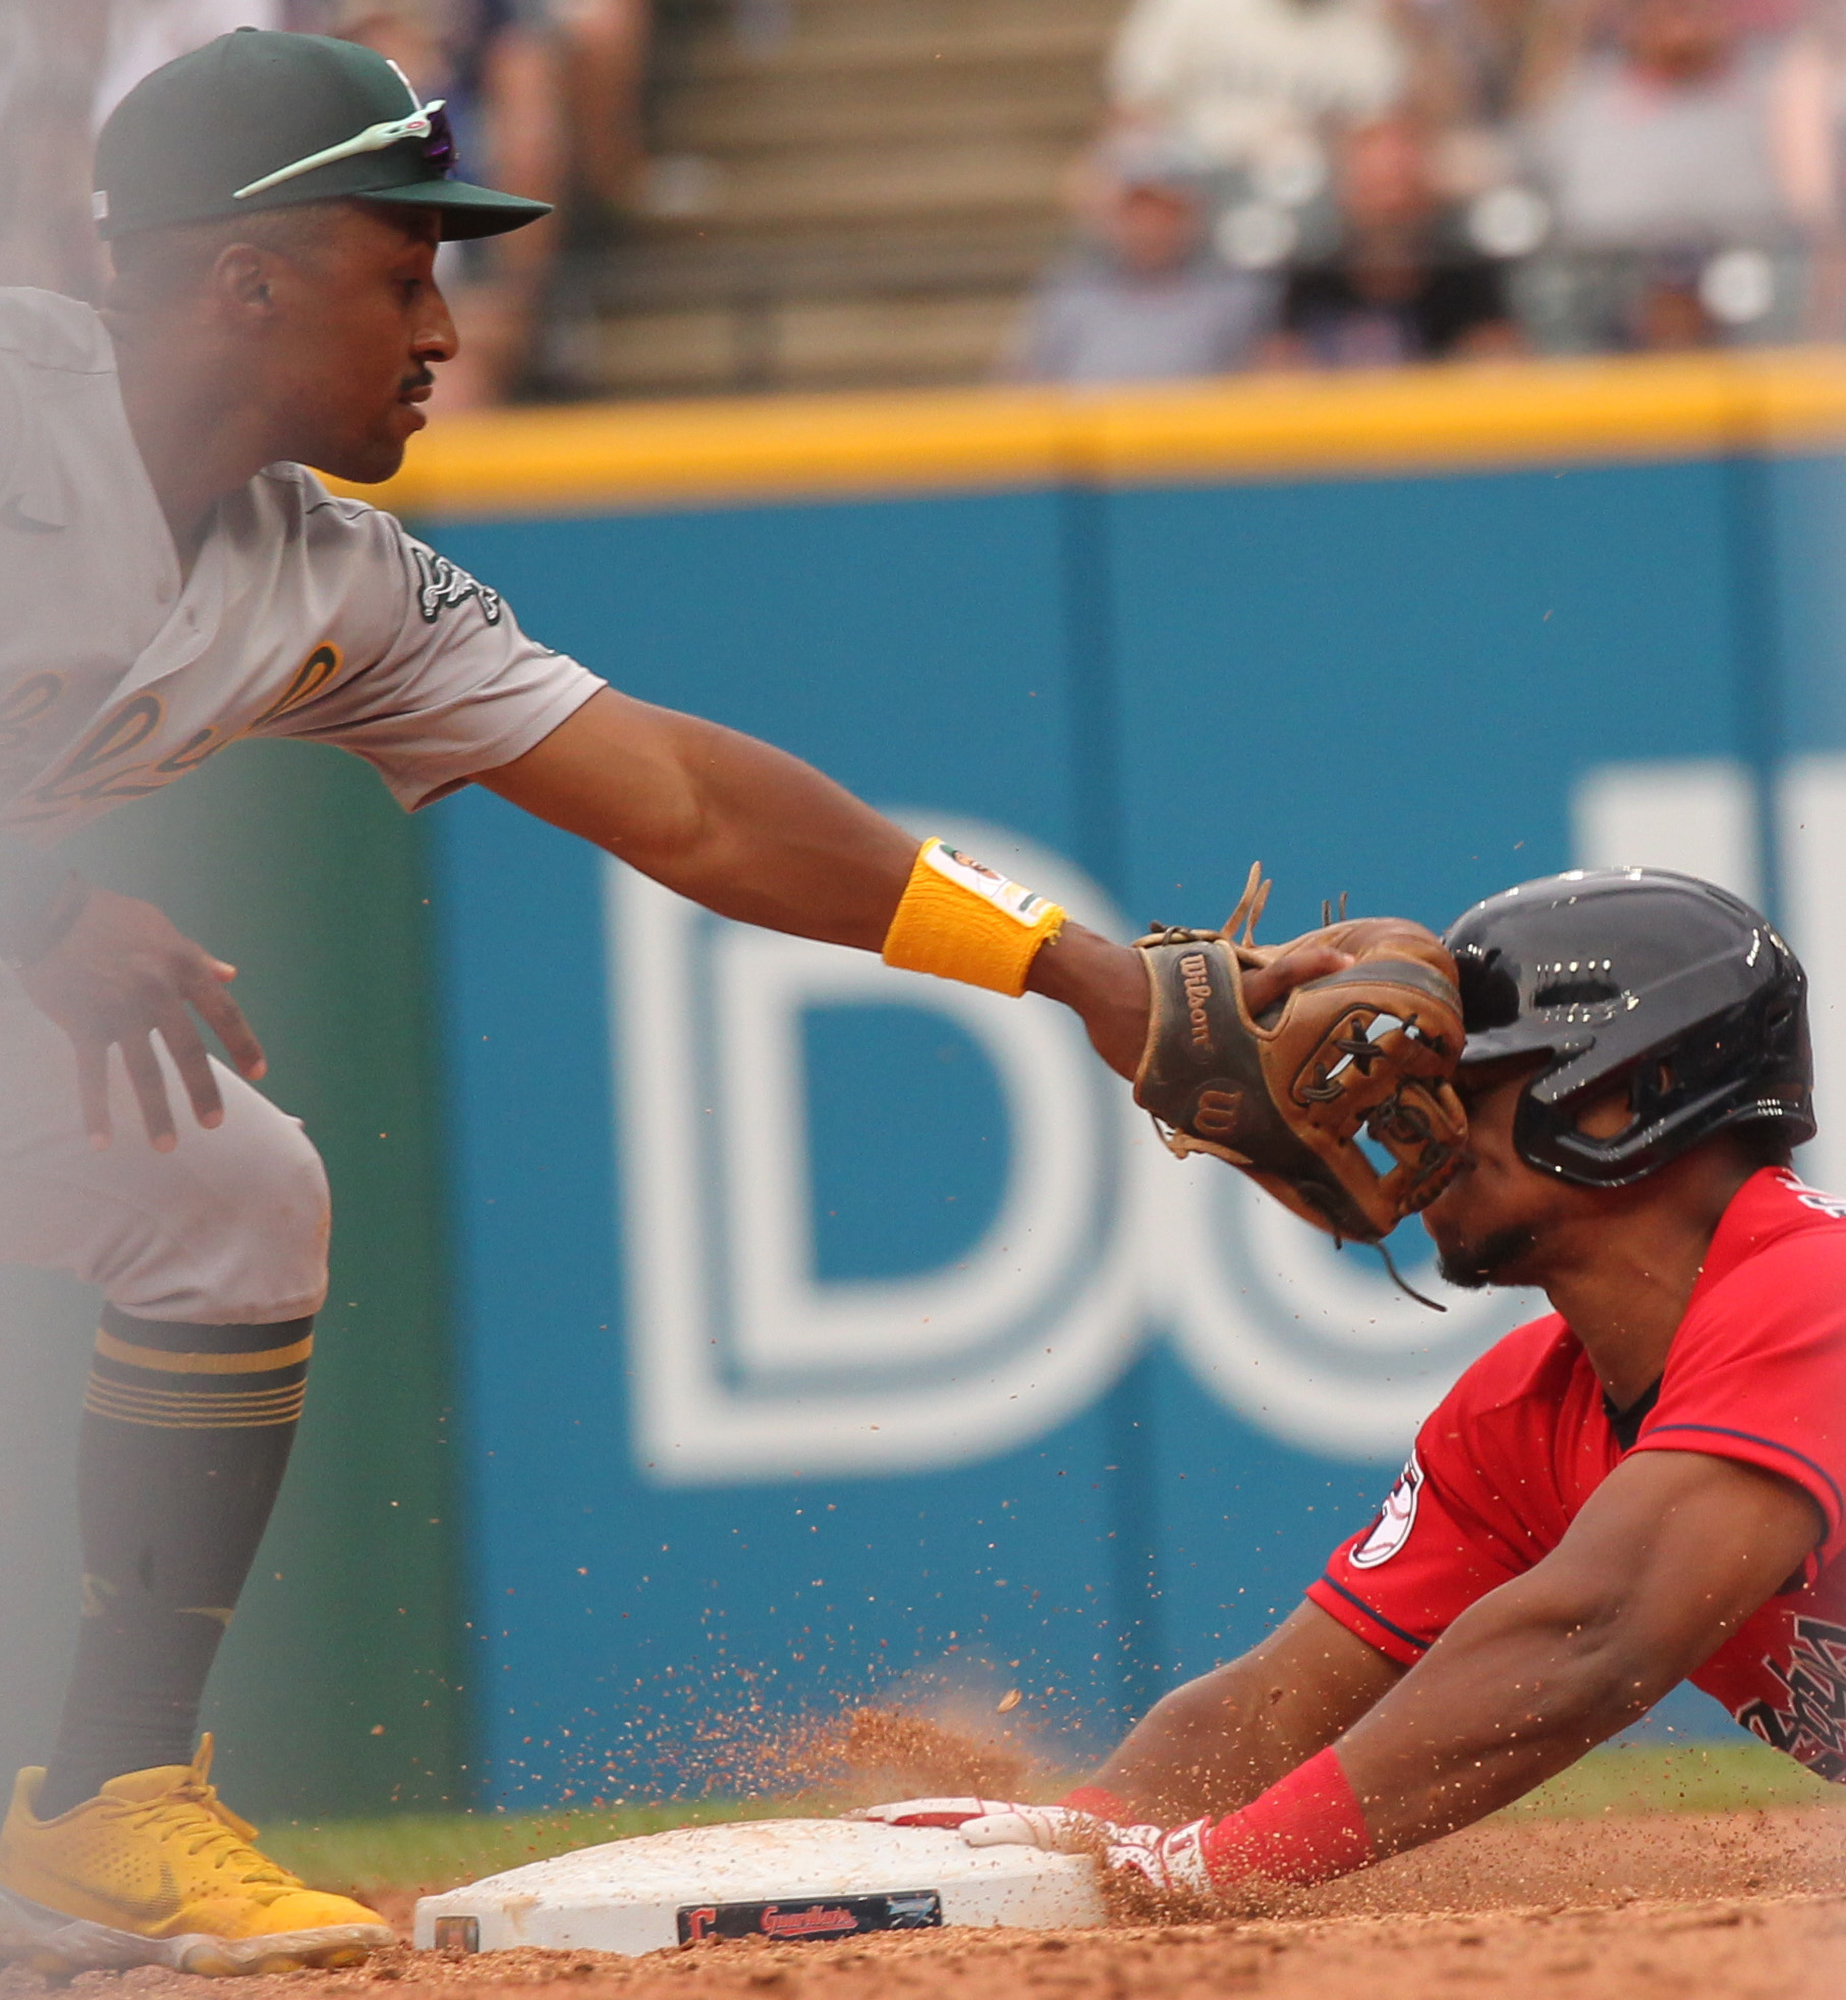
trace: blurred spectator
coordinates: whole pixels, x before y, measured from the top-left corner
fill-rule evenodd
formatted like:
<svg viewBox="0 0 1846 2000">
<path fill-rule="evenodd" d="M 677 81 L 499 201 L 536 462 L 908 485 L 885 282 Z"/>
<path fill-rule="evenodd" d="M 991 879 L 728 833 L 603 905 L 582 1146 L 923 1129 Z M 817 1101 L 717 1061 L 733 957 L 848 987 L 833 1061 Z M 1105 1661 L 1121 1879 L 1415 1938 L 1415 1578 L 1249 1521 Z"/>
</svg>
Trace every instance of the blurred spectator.
<svg viewBox="0 0 1846 2000">
<path fill-rule="evenodd" d="M 1132 0 L 1112 53 L 1111 94 L 1118 119 L 1166 130 L 1193 147 L 1227 182 L 1227 197 L 1249 193 L 1289 206 L 1311 199 L 1327 180 L 1320 137 L 1328 122 L 1375 119 L 1398 102 L 1410 78 L 1408 52 L 1382 0 Z"/>
<path fill-rule="evenodd" d="M 134 85 L 157 68 L 240 26 L 273 29 L 293 25 L 284 18 L 282 0 L 111 0 L 106 39 L 91 106 L 91 130 L 98 130 L 109 114 Z"/>
<path fill-rule="evenodd" d="M 451 409 L 499 402 L 518 391 L 527 374 L 555 259 L 568 230 L 597 227 L 632 201 L 642 164 L 641 108 L 651 11 L 648 0 L 295 0 L 298 24 L 364 43 L 395 60 L 425 97 L 445 98 L 467 168 L 490 182 L 558 205 L 563 213 L 521 232 L 445 250 L 441 268 L 463 344 L 457 358 L 440 371 L 433 407 Z"/>
<path fill-rule="evenodd" d="M 652 13 L 650 0 L 290 0 L 296 27 L 313 27 L 381 50 L 403 67 L 426 95 L 445 95 L 471 157 L 503 174 L 558 175 L 568 159 L 568 193 L 615 209 L 630 204 L 643 158 L 641 115 Z"/>
<path fill-rule="evenodd" d="M 1518 281 L 1521 310 L 1542 345 L 1556 349 L 1681 346 L 1722 339 L 1786 339 L 1803 329 L 1813 252 L 1832 227 L 1836 107 L 1831 86 L 1803 87 L 1796 45 L 1748 32 L 1742 0 L 1621 0 L 1613 15 L 1614 44 L 1582 52 L 1525 128 L 1526 157 L 1552 212 L 1551 240 Z"/>
<path fill-rule="evenodd" d="M 646 49 L 647 0 L 55 0 L 0 0 L 0 283 L 32 283 L 97 300 L 108 268 L 88 215 L 92 131 L 142 75 L 237 26 L 279 26 L 361 41 L 396 60 L 423 97 L 447 100 L 462 149 L 477 169 L 520 191 L 590 207 L 616 207 L 628 200 L 639 162 L 640 69 Z M 519 383 L 560 228 L 551 222 L 481 246 L 452 246 L 442 261 L 464 338 L 463 354 L 439 375 L 439 398 L 450 406 L 498 400 Z"/>
<path fill-rule="evenodd" d="M 1401 0 L 1398 18 L 1417 64 L 1413 92 L 1426 116 L 1470 128 L 1488 130 L 1502 126 L 1542 94 L 1574 56 L 1591 21 L 1596 0 Z"/>
<path fill-rule="evenodd" d="M 280 26 L 280 0 L 0 0 L 0 284 L 32 284 L 95 301 L 107 280 L 107 261 L 90 219 L 91 147 L 94 132 L 129 89 L 151 70 L 240 25 Z"/>
<path fill-rule="evenodd" d="M 544 0 L 322 0 L 322 30 L 369 46 L 398 64 L 423 98 L 445 101 L 466 171 L 535 198 L 556 201 L 560 195 L 563 121 L 560 115 L 563 64 L 553 21 Z M 499 402 L 516 388 L 523 371 L 559 229 L 554 218 L 502 239 L 445 247 L 439 267 L 461 338 L 460 354 L 440 371 L 434 402 L 447 409 Z"/>
<path fill-rule="evenodd" d="M 1800 30 L 1822 9 L 1808 0 L 1738 0 L 1740 25 L 1747 34 L 1782 34 Z"/>
<path fill-rule="evenodd" d="M 1532 126 L 1533 152 L 1555 208 L 1559 238 L 1574 246 L 1594 248 L 1661 248 L 1702 239 L 1772 238 L 1786 233 L 1791 216 L 1774 161 L 1771 120 L 1777 59 L 1772 45 L 1745 37 L 1735 0 L 1626 0 L 1617 17 L 1619 44 L 1580 57 Z"/>
<path fill-rule="evenodd" d="M 564 107 L 571 136 L 576 199 L 608 212 L 632 207 L 645 161 L 643 113 L 652 25 L 650 0 L 549 0 L 564 52 Z"/>
<path fill-rule="evenodd" d="M 1341 140 L 1336 168 L 1341 237 L 1334 254 L 1299 266 L 1288 277 L 1280 328 L 1265 356 L 1272 364 L 1338 368 L 1510 353 L 1522 344 L 1508 309 L 1501 265 L 1471 245 L 1455 208 L 1437 190 L 1425 131 L 1416 120 L 1402 116 L 1351 128 Z"/>
<path fill-rule="evenodd" d="M 35 0 L 0 0 L 0 285 L 31 285 L 91 299 L 98 298 L 105 269 L 89 213 L 90 106 L 108 26 L 106 0 L 72 0 L 54 8 Z"/>
<path fill-rule="evenodd" d="M 1516 162 L 1510 136 L 1513 120 L 1542 98 L 1573 59 L 1591 22 L 1598 0 L 1399 0 L 1397 17 L 1413 56 L 1413 77 L 1408 97 L 1433 131 L 1432 170 L 1445 195 L 1466 201 L 1516 179 Z"/>
<path fill-rule="evenodd" d="M 1200 377 L 1242 368 L 1273 323 L 1278 285 L 1269 275 L 1226 268 L 1209 246 L 1205 178 L 1196 159 L 1153 135 L 1125 133 L 1103 149 L 1085 201 L 1086 245 L 1047 277 L 1028 308 L 1008 373 L 1015 379 L 1072 383 Z"/>
</svg>

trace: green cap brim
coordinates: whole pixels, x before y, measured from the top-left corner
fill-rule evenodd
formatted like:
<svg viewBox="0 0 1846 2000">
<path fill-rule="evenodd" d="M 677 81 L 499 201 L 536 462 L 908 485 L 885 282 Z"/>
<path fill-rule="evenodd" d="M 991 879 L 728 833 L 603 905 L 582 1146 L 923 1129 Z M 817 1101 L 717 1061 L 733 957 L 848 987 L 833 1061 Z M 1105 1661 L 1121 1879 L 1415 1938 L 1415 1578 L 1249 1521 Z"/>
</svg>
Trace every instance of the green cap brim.
<svg viewBox="0 0 1846 2000">
<path fill-rule="evenodd" d="M 470 240 L 506 233 L 536 221 L 552 212 L 552 205 L 453 180 L 437 179 L 356 192 L 342 198 L 386 205 L 435 209 L 441 212 L 443 240 Z"/>
</svg>

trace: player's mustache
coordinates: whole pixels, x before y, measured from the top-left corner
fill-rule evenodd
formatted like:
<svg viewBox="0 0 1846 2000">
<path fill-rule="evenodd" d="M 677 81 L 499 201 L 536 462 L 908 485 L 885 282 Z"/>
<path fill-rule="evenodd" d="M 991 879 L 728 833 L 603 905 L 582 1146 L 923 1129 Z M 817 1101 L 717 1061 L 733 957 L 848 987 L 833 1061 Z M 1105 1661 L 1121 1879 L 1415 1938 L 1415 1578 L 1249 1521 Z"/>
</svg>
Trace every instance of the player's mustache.
<svg viewBox="0 0 1846 2000">
<path fill-rule="evenodd" d="M 435 381 L 433 371 L 428 364 L 423 364 L 400 379 L 399 392 L 400 397 L 415 390 L 433 388 Z"/>
</svg>

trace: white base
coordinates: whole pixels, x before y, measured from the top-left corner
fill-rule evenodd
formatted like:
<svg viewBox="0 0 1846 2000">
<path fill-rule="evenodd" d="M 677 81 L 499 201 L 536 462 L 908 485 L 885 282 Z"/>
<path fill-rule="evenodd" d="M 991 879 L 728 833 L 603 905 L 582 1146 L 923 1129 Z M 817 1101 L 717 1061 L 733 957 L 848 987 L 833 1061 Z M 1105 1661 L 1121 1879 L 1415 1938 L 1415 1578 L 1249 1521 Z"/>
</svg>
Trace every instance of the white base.
<svg viewBox="0 0 1846 2000">
<path fill-rule="evenodd" d="M 418 1901 L 415 1917 L 415 1945 L 496 1951 L 525 1946 L 638 1955 L 719 1931 L 788 1938 L 854 1935 L 865 1929 L 932 1925 L 934 1904 L 904 1904 L 911 1920 L 892 1926 L 844 1905 L 848 1897 L 936 1896 L 942 1924 L 1050 1929 L 1101 1925 L 1105 1915 L 1092 1860 L 1022 1847 L 971 1848 L 952 1830 L 899 1828 L 846 1820 L 772 1820 L 688 1828 L 586 1848 Z M 720 1918 L 723 1906 L 757 1906 Z"/>
</svg>

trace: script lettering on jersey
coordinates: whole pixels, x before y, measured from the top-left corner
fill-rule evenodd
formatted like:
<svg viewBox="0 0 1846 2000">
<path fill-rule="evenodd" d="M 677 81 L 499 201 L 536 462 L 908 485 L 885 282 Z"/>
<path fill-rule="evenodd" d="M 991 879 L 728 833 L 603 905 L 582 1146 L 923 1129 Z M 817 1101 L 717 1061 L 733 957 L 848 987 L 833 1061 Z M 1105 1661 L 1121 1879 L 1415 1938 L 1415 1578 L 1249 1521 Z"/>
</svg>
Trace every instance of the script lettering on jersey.
<svg viewBox="0 0 1846 2000">
<path fill-rule="evenodd" d="M 106 715 L 49 776 L 29 793 L 29 806 L 10 815 L 19 822 L 56 817 L 75 804 L 143 797 L 196 768 L 229 743 L 254 734 L 315 698 L 339 672 L 345 658 L 338 646 L 328 640 L 315 647 L 293 674 L 281 693 L 253 720 L 236 728 L 202 726 L 157 761 L 121 762 L 148 743 L 167 721 L 166 705 L 156 693 L 142 692 Z"/>
<path fill-rule="evenodd" d="M 434 624 L 443 611 L 454 609 L 471 599 L 478 601 L 483 617 L 489 625 L 498 624 L 502 608 L 501 595 L 443 556 L 413 543 L 411 550 L 419 575 L 418 604 L 421 616 L 426 623 Z"/>
<path fill-rule="evenodd" d="M 0 751 L 18 748 L 28 739 L 31 725 L 55 705 L 62 691 L 63 681 L 61 675 L 46 672 L 32 675 L 0 697 Z"/>
<path fill-rule="evenodd" d="M 1846 1627 L 1811 1617 L 1795 1617 L 1792 1627 L 1792 1642 L 1786 1662 L 1765 1656 L 1762 1665 L 1786 1691 L 1786 1705 L 1759 1698 L 1737 1712 L 1736 1720 L 1770 1746 L 1789 1755 L 1832 1782 L 1846 1782 Z"/>
<path fill-rule="evenodd" d="M 1802 1206 L 1836 1220 L 1846 1219 L 1846 1199 L 1811 1187 L 1803 1181 L 1790 1169 L 1781 1169 L 1778 1177 Z"/>
<path fill-rule="evenodd" d="M 144 691 L 109 712 L 66 757 L 55 772 L 27 795 L 29 803 L 11 816 L 20 821 L 54 817 L 72 802 L 137 797 L 159 788 L 166 780 L 143 782 L 144 764 L 123 771 L 121 761 L 143 748 L 162 726 L 167 710 L 158 695 Z"/>
<path fill-rule="evenodd" d="M 10 797 L 31 774 L 29 743 L 34 723 L 56 706 L 63 689 L 62 676 L 48 672 L 32 675 L 0 697 L 0 797 Z M 4 761 L 7 751 L 24 751 L 17 769 Z"/>
</svg>

